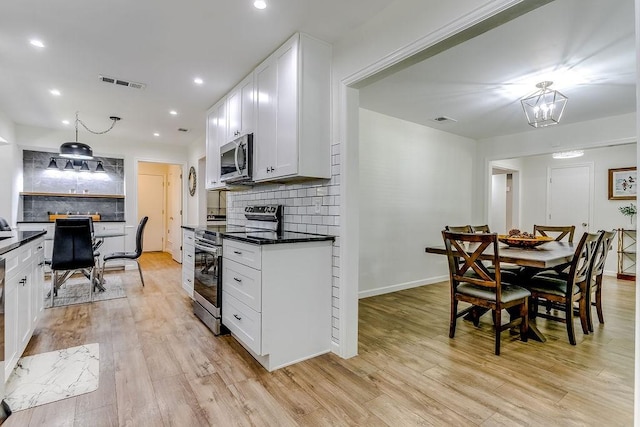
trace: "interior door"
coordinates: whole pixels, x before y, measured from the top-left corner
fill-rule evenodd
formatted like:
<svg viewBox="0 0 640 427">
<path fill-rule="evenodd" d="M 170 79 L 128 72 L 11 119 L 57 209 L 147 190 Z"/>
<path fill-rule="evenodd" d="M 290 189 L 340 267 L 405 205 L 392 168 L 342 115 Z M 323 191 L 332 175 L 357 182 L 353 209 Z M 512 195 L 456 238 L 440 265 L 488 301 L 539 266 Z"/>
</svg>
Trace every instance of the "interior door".
<svg viewBox="0 0 640 427">
<path fill-rule="evenodd" d="M 168 222 L 168 249 L 171 253 L 174 260 L 178 262 L 182 262 L 182 252 L 181 248 L 182 242 L 182 235 L 181 231 L 182 219 L 182 180 L 181 167 L 177 165 L 170 165 L 168 176 L 168 200 L 167 207 L 169 215 Z"/>
<path fill-rule="evenodd" d="M 549 169 L 549 183 L 547 217 L 547 225 L 575 225 L 577 236 L 581 235 L 585 231 L 589 231 L 592 214 L 593 186 L 593 166 L 589 164 L 581 164 L 562 167 L 553 167 Z"/>
<path fill-rule="evenodd" d="M 150 251 L 163 251 L 164 235 L 164 206 L 165 204 L 164 179 L 163 175 L 156 175 L 138 174 L 138 214 L 140 218 L 147 216 L 149 217 L 145 230 L 143 241 L 143 248 L 145 252 Z"/>
</svg>

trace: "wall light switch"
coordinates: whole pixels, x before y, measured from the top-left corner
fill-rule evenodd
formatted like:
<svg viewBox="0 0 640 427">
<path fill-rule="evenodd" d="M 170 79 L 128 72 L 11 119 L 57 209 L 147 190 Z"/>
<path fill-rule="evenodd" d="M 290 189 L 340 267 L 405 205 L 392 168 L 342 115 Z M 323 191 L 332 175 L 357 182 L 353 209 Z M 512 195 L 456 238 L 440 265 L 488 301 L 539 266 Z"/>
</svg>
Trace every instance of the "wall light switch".
<svg viewBox="0 0 640 427">
<path fill-rule="evenodd" d="M 319 213 L 321 212 L 321 200 L 315 200 L 314 203 L 314 212 L 318 214 Z"/>
<path fill-rule="evenodd" d="M 325 196 L 328 194 L 328 190 L 327 187 L 317 187 L 316 190 L 316 195 L 319 196 Z"/>
</svg>

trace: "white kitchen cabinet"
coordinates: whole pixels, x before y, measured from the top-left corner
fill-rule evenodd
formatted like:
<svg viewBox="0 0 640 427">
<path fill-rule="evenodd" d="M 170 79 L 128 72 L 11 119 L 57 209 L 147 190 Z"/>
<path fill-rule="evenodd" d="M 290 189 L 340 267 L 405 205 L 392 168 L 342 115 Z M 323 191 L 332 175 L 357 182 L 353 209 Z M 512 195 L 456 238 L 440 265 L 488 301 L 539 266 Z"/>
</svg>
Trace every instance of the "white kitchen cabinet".
<svg viewBox="0 0 640 427">
<path fill-rule="evenodd" d="M 209 190 L 224 188 L 225 184 L 220 181 L 220 147 L 226 139 L 227 131 L 228 127 L 226 98 L 225 97 L 208 110 L 207 114 L 206 137 L 206 171 L 205 188 Z"/>
<path fill-rule="evenodd" d="M 44 292 L 38 292 L 44 283 L 43 259 L 44 255 L 44 238 L 40 237 L 3 255 L 5 259 L 5 337 L 5 381 L 9 376 L 26 347 L 35 329 L 42 310 Z"/>
<path fill-rule="evenodd" d="M 194 287 L 194 267 L 195 259 L 194 232 L 193 230 L 183 229 L 183 248 L 182 255 L 183 253 L 182 272 L 182 287 L 189 296 L 189 297 L 193 299 Z"/>
<path fill-rule="evenodd" d="M 328 241 L 256 245 L 225 238 L 223 242 L 223 281 L 222 322 L 232 334 L 267 370 L 271 371 L 330 351 L 331 336 L 332 242 Z"/>
<path fill-rule="evenodd" d="M 44 255 L 45 259 L 51 260 L 52 253 L 53 247 L 53 239 L 55 224 L 51 222 L 45 222 L 41 223 L 18 223 L 17 227 L 19 231 L 34 231 L 45 230 L 46 232 L 44 238 Z M 51 272 L 49 266 L 45 266 L 45 272 L 47 273 Z"/>
<path fill-rule="evenodd" d="M 232 141 L 246 134 L 254 132 L 254 114 L 255 106 L 254 83 L 254 74 L 252 73 L 240 82 L 227 96 L 227 107 L 228 123 L 226 137 L 224 142 Z"/>
<path fill-rule="evenodd" d="M 305 34 L 297 33 L 255 69 L 255 91 L 257 99 L 254 139 L 254 181 L 283 180 L 306 178 L 331 178 L 330 153 L 330 78 L 331 46 Z"/>
</svg>

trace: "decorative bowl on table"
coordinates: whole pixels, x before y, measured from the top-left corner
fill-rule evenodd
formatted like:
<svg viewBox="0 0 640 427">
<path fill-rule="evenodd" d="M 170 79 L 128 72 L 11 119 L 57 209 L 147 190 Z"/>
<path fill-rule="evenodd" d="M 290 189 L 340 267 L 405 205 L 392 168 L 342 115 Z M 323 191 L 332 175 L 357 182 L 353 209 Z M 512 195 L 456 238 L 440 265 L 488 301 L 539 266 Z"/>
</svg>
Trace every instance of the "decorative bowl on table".
<svg viewBox="0 0 640 427">
<path fill-rule="evenodd" d="M 546 236 L 524 237 L 519 237 L 511 235 L 498 235 L 498 240 L 501 242 L 506 244 L 511 247 L 528 248 L 533 248 L 548 242 L 554 240 L 554 238 Z"/>
</svg>

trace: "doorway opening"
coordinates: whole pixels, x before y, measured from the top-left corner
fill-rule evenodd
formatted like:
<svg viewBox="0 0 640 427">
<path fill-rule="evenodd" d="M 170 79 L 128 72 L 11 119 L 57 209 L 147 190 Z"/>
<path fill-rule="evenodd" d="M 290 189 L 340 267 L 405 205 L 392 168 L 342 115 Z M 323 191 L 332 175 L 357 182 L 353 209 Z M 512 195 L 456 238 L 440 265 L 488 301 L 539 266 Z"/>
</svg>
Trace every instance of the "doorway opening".
<svg viewBox="0 0 640 427">
<path fill-rule="evenodd" d="M 138 194 L 137 203 L 138 221 L 145 216 L 149 217 L 144 234 L 143 247 L 144 252 L 166 252 L 171 253 L 173 259 L 180 263 L 181 259 L 181 232 L 180 228 L 182 224 L 182 165 L 176 164 L 138 161 Z"/>
</svg>

